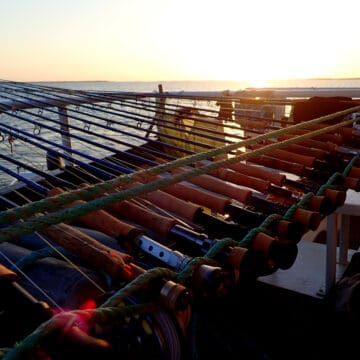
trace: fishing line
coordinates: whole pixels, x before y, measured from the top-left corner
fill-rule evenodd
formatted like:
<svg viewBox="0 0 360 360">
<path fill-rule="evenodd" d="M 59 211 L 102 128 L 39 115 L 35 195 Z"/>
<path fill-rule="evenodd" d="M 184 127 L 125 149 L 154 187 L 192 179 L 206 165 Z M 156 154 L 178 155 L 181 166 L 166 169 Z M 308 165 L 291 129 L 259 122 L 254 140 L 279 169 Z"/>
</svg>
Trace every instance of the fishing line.
<svg viewBox="0 0 360 360">
<path fill-rule="evenodd" d="M 2 124 L 0 127 L 4 127 L 11 130 L 5 130 L 14 135 L 24 141 L 39 147 L 40 148 L 46 151 L 50 149 L 48 147 L 29 139 L 33 138 L 30 134 L 26 132 L 8 125 Z M 87 169 L 91 169 L 101 175 L 108 179 L 112 178 L 112 174 L 111 174 L 92 165 L 85 163 L 70 156 L 65 153 L 60 153 L 53 150 L 54 153 L 76 164 L 80 164 Z M 45 139 L 37 137 L 36 140 L 49 144 L 67 151 L 67 150 L 71 150 L 65 146 L 61 145 Z M 72 148 L 72 152 L 77 155 L 81 156 L 89 160 L 97 162 L 104 162 L 94 157 L 84 154 Z M 21 136 L 20 134 L 26 135 L 28 137 Z"/>
<path fill-rule="evenodd" d="M 78 110 L 72 110 L 68 109 L 71 111 L 82 114 L 87 116 L 91 116 L 96 118 L 104 120 L 109 120 L 101 116 L 96 116 L 92 114 L 81 112 Z M 197 133 L 195 130 L 194 133 L 198 135 L 203 137 L 220 141 L 224 141 L 223 140 L 222 138 L 213 137 L 206 134 L 201 133 Z M 137 126 L 133 126 L 129 124 L 120 123 L 114 120 L 111 120 L 112 122 L 135 129 L 140 130 Z M 137 117 L 129 116 L 125 116 L 123 115 L 123 117 L 135 120 L 137 121 L 142 120 Z M 118 115 L 119 111 L 122 114 L 125 112 L 130 114 L 134 114 L 133 113 L 127 112 L 124 110 L 120 110 L 116 113 L 115 114 Z M 177 128 L 173 126 L 169 126 L 163 125 L 165 126 L 171 129 L 172 129 L 176 130 Z M 91 109 L 91 108 L 83 104 L 82 103 L 82 107 Z M 109 113 L 111 112 L 106 108 L 102 113 L 106 112 Z M 208 121 L 206 122 L 209 124 L 214 125 L 214 122 Z M 211 133 L 212 132 L 211 128 L 206 130 Z M 221 134 L 221 132 L 213 132 L 217 134 Z M 171 120 L 166 122 L 172 124 Z M 72 116 L 72 118 L 77 119 L 79 118 Z M 197 129 L 194 125 L 192 129 Z M 200 130 L 205 130 L 202 128 L 197 128 Z M 152 133 L 154 133 L 158 135 L 157 131 Z M 150 124 L 152 122 L 146 121 Z M 64 99 L 68 100 L 68 97 Z M 48 104 L 44 103 L 42 103 L 46 105 Z M 113 114 L 115 113 L 113 112 L 111 113 Z M 86 120 L 82 120 L 80 121 L 84 121 Z M 240 139 L 244 139 L 242 138 L 240 137 Z M 145 122 L 145 120 L 142 121 Z M 215 121 L 218 122 L 218 120 Z M 143 139 L 143 137 L 140 138 Z"/>
<path fill-rule="evenodd" d="M 189 152 L 186 150 L 182 150 L 182 148 L 176 147 L 170 144 L 165 144 L 163 145 L 172 148 L 179 149 L 185 152 L 185 153 Z M 55 122 L 58 124 L 58 122 L 54 120 L 52 120 L 43 116 L 38 115 L 36 116 L 41 117 L 48 121 Z M 73 125 L 69 125 L 69 127 L 71 127 L 83 132 L 83 129 L 81 128 L 76 127 Z M 99 134 L 93 134 L 95 133 L 91 132 L 88 130 L 87 132 L 97 136 Z M 115 139 L 106 137 L 108 138 L 107 139 L 111 141 L 115 141 Z M 29 122 L 31 122 L 27 119 L 25 119 L 21 117 L 22 120 Z M 56 129 L 52 128 L 53 131 L 59 132 L 61 132 Z M 133 144 L 126 143 L 127 146 L 133 146 Z M 110 151 L 114 151 L 114 149 L 112 147 L 111 149 L 107 149 Z M 174 139 L 178 139 L 178 137 L 175 137 L 173 136 Z M 84 121 L 84 119 L 81 119 L 78 121 Z M 96 126 L 99 126 L 99 124 L 95 123 Z M 130 135 L 126 132 L 125 134 L 129 136 Z M 141 137 L 140 138 L 143 142 L 143 137 Z M 76 117 L 75 120 L 78 120 L 79 118 Z M 41 124 L 37 123 L 38 126 L 41 126 L 39 125 Z M 159 143 L 159 141 L 155 141 L 158 143 Z M 103 138 L 106 138 L 104 135 Z M 68 135 L 67 133 L 64 135 Z M 120 142 L 123 143 L 124 145 L 124 142 Z M 72 117 L 73 119 L 75 118 L 73 117 Z M 34 122 L 34 121 L 32 122 L 33 124 Z"/>
<path fill-rule="evenodd" d="M 62 312 L 66 311 L 60 307 L 54 299 L 53 299 L 40 287 L 21 269 L 8 257 L 0 250 L 0 254 L 13 268 L 14 269 L 19 273 L 35 288 L 51 303 L 61 312 Z"/>
<path fill-rule="evenodd" d="M 64 254 L 56 247 L 46 240 L 42 235 L 37 232 L 35 232 L 44 242 L 44 243 L 52 249 L 62 258 L 70 265 L 82 275 L 87 280 L 92 284 L 104 294 L 107 292 L 98 284 L 93 280 L 77 265 L 73 262 Z M 64 233 L 70 235 L 76 239 L 80 240 L 81 239 L 75 236 L 74 236 L 65 230 L 63 230 Z"/>
<path fill-rule="evenodd" d="M 194 230 L 195 230 L 195 228 L 194 224 L 190 225 L 192 224 L 186 222 L 173 214 L 158 206 L 145 199 L 139 198 L 135 199 L 131 199 L 131 201 L 145 209 L 153 211 L 155 209 L 158 213 L 173 219 L 183 226 L 184 226 L 189 229 Z M 196 229 L 200 228 L 200 226 L 197 226 Z"/>
<path fill-rule="evenodd" d="M 77 265 L 69 258 L 64 254 L 56 247 L 47 240 L 43 235 L 36 231 L 37 232 L 33 232 L 49 247 L 61 257 L 66 262 L 76 270 L 87 280 L 104 294 L 106 291 L 98 284 L 93 280 Z M 24 195 L 15 190 L 12 191 L 24 199 L 27 203 L 31 203 L 31 200 L 29 199 Z M 78 240 L 82 240 L 81 239 L 77 237 L 63 229 L 62 230 L 64 234 L 70 235 L 74 238 Z"/>
</svg>

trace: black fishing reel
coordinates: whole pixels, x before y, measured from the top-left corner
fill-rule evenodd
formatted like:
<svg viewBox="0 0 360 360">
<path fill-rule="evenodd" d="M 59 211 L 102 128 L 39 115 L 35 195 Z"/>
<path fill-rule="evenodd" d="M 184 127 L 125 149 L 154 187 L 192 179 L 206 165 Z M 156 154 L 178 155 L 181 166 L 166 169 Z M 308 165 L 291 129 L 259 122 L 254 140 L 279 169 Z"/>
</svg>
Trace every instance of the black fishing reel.
<svg viewBox="0 0 360 360">
<path fill-rule="evenodd" d="M 139 292 L 139 297 L 127 297 L 119 307 L 139 305 L 146 303 L 151 304 L 150 308 L 142 311 L 134 311 L 125 316 L 111 316 L 100 322 L 91 320 L 92 311 L 108 311 L 98 307 L 116 292 L 115 285 L 109 288 L 102 281 L 101 286 L 108 291 L 103 295 L 98 290 L 94 291 L 94 286 L 91 282 L 76 277 L 76 272 L 63 261 L 50 257 L 34 261 L 26 270 L 36 283 L 48 290 L 52 297 L 51 309 L 45 302 L 42 294 L 35 290 L 26 278 L 18 278 L 15 273 L 4 267 L 3 275 L 0 281 L 2 296 L 0 303 L 0 347 L 13 347 L 16 342 L 21 349 L 23 339 L 41 330 L 44 334 L 32 349 L 24 352 L 22 358 L 27 359 L 45 359 L 60 360 L 80 358 L 93 359 L 139 359 L 146 358 L 178 360 L 183 358 L 186 327 L 190 319 L 190 297 L 186 288 L 171 281 L 159 280 L 157 284 L 152 283 L 150 288 Z M 28 256 L 29 251 L 21 246 L 6 243 L 1 245 L 1 251 L 14 261 Z M 91 279 L 100 284 L 101 278 L 93 270 L 82 268 Z M 91 317 L 83 318 L 81 310 Z M 47 333 L 47 328 L 52 330 Z M 58 307 L 54 306 L 55 301 Z"/>
<path fill-rule="evenodd" d="M 178 327 L 175 320 L 170 312 L 165 309 L 158 306 L 153 309 L 150 313 L 139 313 L 123 317 L 121 316 L 101 324 L 97 324 L 88 329 L 86 325 L 82 324 L 81 318 L 77 320 L 71 329 L 59 329 L 59 331 L 42 343 L 40 345 L 41 351 L 50 356 L 52 360 L 65 360 L 78 358 L 115 360 L 122 359 L 160 359 L 179 360 L 184 359 L 183 342 L 181 331 Z M 139 300 L 135 298 L 127 298 L 126 302 L 123 306 L 139 305 Z"/>
</svg>

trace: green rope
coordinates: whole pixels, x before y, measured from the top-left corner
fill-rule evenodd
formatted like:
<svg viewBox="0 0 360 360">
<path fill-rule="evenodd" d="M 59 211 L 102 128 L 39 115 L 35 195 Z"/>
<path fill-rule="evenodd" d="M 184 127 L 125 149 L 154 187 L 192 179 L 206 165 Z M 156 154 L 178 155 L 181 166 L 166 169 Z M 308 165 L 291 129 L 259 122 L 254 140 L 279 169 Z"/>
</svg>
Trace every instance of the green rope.
<svg viewBox="0 0 360 360">
<path fill-rule="evenodd" d="M 171 177 L 151 182 L 132 188 L 113 193 L 107 196 L 94 199 L 97 194 L 102 194 L 119 186 L 137 181 L 147 181 L 151 176 L 158 175 L 178 167 L 214 157 L 243 146 L 247 146 L 274 136 L 278 136 L 289 131 L 302 128 L 331 119 L 336 116 L 345 115 L 350 112 L 360 109 L 360 106 L 353 108 L 278 130 L 246 140 L 179 159 L 131 174 L 122 176 L 93 186 L 67 192 L 52 198 L 48 198 L 19 207 L 4 211 L 0 215 L 0 223 L 9 223 L 15 219 L 28 217 L 35 213 L 57 209 L 63 205 L 71 203 L 79 199 L 87 200 L 95 199 L 69 209 L 63 209 L 55 213 L 48 214 L 23 223 L 9 226 L 0 232 L 0 242 L 8 241 L 35 230 L 42 230 L 51 225 L 75 218 L 95 210 L 103 209 L 114 203 L 141 195 L 204 173 L 212 171 L 220 167 L 224 167 L 245 159 L 260 155 L 277 148 L 342 127 L 357 120 L 355 119 L 348 120 L 322 129 L 312 131 L 277 143 L 271 144 L 250 152 L 241 154 L 231 158 L 214 162 Z"/>
<path fill-rule="evenodd" d="M 234 247 L 239 246 L 239 243 L 234 240 L 231 238 L 225 238 L 218 241 L 212 246 L 211 247 L 204 256 L 205 259 L 213 259 L 226 248 L 230 247 Z"/>
<path fill-rule="evenodd" d="M 319 187 L 318 192 L 317 190 L 317 195 L 322 196 L 324 193 L 326 189 L 333 189 L 335 190 L 339 188 L 338 184 L 337 186 L 336 184 L 340 182 L 339 180 L 342 180 L 343 176 L 341 173 L 337 172 L 330 177 L 326 183 Z"/>
<path fill-rule="evenodd" d="M 239 241 L 239 246 L 240 246 L 244 247 L 249 248 L 253 240 L 256 236 L 257 234 L 261 232 L 261 231 L 260 227 L 255 227 L 257 228 L 254 228 L 247 233 L 248 234 L 244 236 L 242 240 Z"/>
<path fill-rule="evenodd" d="M 351 170 L 351 169 L 354 165 L 359 159 L 359 156 L 357 155 L 355 156 L 350 160 L 348 164 L 344 170 L 342 174 L 345 177 L 347 177 L 349 173 Z"/>
<path fill-rule="evenodd" d="M 125 298 L 131 295 L 151 281 L 158 278 L 176 279 L 180 282 L 192 274 L 195 267 L 208 262 L 220 251 L 225 247 L 230 246 L 248 244 L 258 232 L 267 230 L 268 225 L 280 215 L 274 214 L 264 221 L 262 225 L 252 230 L 238 243 L 231 239 L 227 238 L 220 241 L 212 247 L 203 258 L 194 258 L 178 275 L 166 268 L 158 268 L 152 269 L 139 276 L 134 280 L 110 298 L 99 308 L 91 311 L 92 322 L 103 321 L 112 317 L 125 316 L 140 312 L 148 311 L 149 307 L 143 304 L 138 306 L 120 306 Z M 149 170 L 118 178 L 113 181 L 106 182 L 94 187 L 68 193 L 46 201 L 34 203 L 30 206 L 20 207 L 18 211 L 6 211 L 0 214 L 0 222 L 13 217 L 29 216 L 34 213 L 45 210 L 48 203 L 54 208 L 74 201 L 78 199 L 89 199 L 108 190 L 131 181 L 141 179 L 141 177 L 158 174 L 172 168 L 218 155 L 222 152 L 234 149 L 240 146 L 240 144 L 227 146 L 204 153 L 198 154 L 169 163 L 165 166 L 161 165 Z M 46 219 L 51 218 L 54 224 L 70 218 L 75 218 L 88 212 L 103 208 L 112 203 L 120 200 L 136 196 L 168 184 L 174 183 L 195 175 L 207 172 L 222 166 L 265 152 L 276 147 L 269 145 L 259 151 L 254 151 L 249 154 L 243 154 L 231 159 L 216 162 L 170 179 L 164 179 L 140 186 L 141 190 L 132 189 L 123 191 L 117 196 L 112 194 L 107 197 L 95 200 L 90 203 L 76 207 L 75 211 L 66 209 L 50 216 L 43 216 L 44 219 L 36 219 L 35 224 L 39 224 L 40 229 L 45 228 L 48 224 Z M 43 324 L 12 350 L 0 353 L 4 360 L 20 359 L 24 353 L 35 347 L 47 336 L 59 326 L 56 322 L 58 317 L 56 316 Z M 12 226 L 3 230 L 0 240 L 7 241 L 6 236 L 13 236 Z M 30 231 L 24 226 L 22 234 L 36 230 L 30 220 Z M 85 311 L 72 311 L 71 315 L 85 314 Z M 308 197 L 304 197 L 297 206 L 303 205 Z M 287 145 L 290 141 L 283 141 L 281 145 Z M 346 174 L 350 168 L 350 163 L 344 172 Z M 244 142 L 240 142 L 242 146 L 249 145 Z M 324 185 L 330 186 L 331 181 Z M 260 138 L 265 139 L 263 134 L 256 141 Z M 285 130 L 290 131 L 293 126 Z M 315 136 L 314 131 L 310 137 Z M 300 141 L 298 136 L 295 141 Z M 291 212 L 290 208 L 286 214 Z M 345 124 L 338 125 L 337 128 Z M 326 132 L 330 130 L 326 127 Z M 273 132 L 270 136 L 275 136 Z M 277 135 L 281 134 L 280 130 Z"/>
<path fill-rule="evenodd" d="M 262 228 L 267 229 L 271 226 L 273 222 L 278 221 L 284 218 L 281 215 L 277 214 L 272 214 L 268 216 L 267 217 L 260 226 Z"/>
<path fill-rule="evenodd" d="M 196 267 L 197 267 L 203 264 L 208 264 L 217 265 L 209 259 L 205 259 L 204 257 L 195 257 L 190 261 L 188 262 L 182 271 L 177 274 L 176 280 L 181 283 L 184 283 L 187 278 L 191 277 Z"/>
<path fill-rule="evenodd" d="M 149 284 L 152 281 L 156 279 L 168 279 L 172 280 L 176 278 L 176 273 L 167 268 L 162 268 L 158 267 L 149 270 L 138 276 L 133 280 L 113 295 L 104 303 L 100 307 L 106 307 L 119 306 L 127 296 L 128 297 L 132 295 L 141 289 L 143 289 L 145 284 Z"/>
<path fill-rule="evenodd" d="M 285 214 L 284 213 L 283 219 L 289 221 L 293 217 L 296 210 L 300 208 L 305 208 L 306 206 L 306 204 L 314 194 L 311 192 L 309 192 L 302 196 L 302 198 L 296 203 L 289 207 Z"/>
<path fill-rule="evenodd" d="M 125 307 L 113 307 L 104 309 L 100 308 L 93 310 L 77 310 L 61 313 L 56 315 L 46 322 L 42 324 L 19 344 L 5 354 L 2 360 L 20 360 L 24 358 L 24 355 L 36 347 L 49 336 L 55 332 L 62 329 L 65 321 L 67 324 L 67 328 L 74 326 L 77 319 L 84 319 L 90 323 L 104 322 L 105 320 L 122 318 L 135 315 L 136 314 L 154 311 L 157 307 L 152 304 L 142 304 L 140 305 L 129 305 Z"/>
<path fill-rule="evenodd" d="M 269 228 L 274 221 L 278 221 L 284 218 L 281 215 L 277 214 L 270 214 L 263 222 L 263 223 L 258 226 L 258 227 L 254 228 L 247 233 L 241 241 L 239 241 L 238 246 L 241 246 L 249 248 L 251 244 L 251 243 L 258 233 L 262 232 L 266 234 L 270 234 L 270 232 Z"/>
</svg>

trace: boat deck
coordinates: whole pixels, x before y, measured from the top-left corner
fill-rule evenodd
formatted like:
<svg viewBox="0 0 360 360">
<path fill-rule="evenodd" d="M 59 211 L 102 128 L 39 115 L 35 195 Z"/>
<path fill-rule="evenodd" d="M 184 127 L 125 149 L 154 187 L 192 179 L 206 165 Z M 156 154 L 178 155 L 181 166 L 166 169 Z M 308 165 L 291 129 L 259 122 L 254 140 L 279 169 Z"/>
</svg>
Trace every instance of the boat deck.
<svg viewBox="0 0 360 360">
<path fill-rule="evenodd" d="M 286 91 L 203 93 L 166 93 L 159 86 L 159 93 L 83 92 L 2 81 L 0 88 L 0 170 L 7 185 L 0 188 L 0 270 L 6 287 L 25 290 L 13 295 L 4 290 L 0 305 L 0 347 L 9 348 L 0 358 L 32 358 L 38 349 L 55 360 L 82 356 L 88 358 L 158 358 L 173 360 L 218 358 L 258 360 L 350 358 L 354 336 L 351 330 L 358 318 L 357 287 L 344 283 L 345 276 L 354 281 L 360 272 L 358 227 L 360 179 L 360 131 L 354 124 L 360 119 L 358 99 L 331 98 L 309 99 L 304 89 Z M 25 316 L 14 302 L 26 293 Z M 30 316 L 40 305 L 42 318 Z M 29 350 L 26 336 L 36 340 Z M 12 325 L 19 322 L 24 323 L 24 329 Z"/>
</svg>

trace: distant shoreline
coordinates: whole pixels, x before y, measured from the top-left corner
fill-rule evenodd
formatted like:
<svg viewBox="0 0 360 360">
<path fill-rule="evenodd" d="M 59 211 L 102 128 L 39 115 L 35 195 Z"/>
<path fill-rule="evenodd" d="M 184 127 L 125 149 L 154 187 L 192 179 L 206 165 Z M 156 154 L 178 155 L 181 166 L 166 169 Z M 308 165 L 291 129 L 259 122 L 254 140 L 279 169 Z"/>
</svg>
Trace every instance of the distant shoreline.
<svg viewBox="0 0 360 360">
<path fill-rule="evenodd" d="M 133 83 L 152 83 L 157 82 L 161 83 L 174 82 L 218 82 L 240 82 L 251 81 L 249 80 L 241 80 L 237 79 L 237 80 L 230 79 L 214 80 L 211 79 L 207 80 L 148 80 L 144 81 L 140 80 L 63 80 L 29 81 L 25 82 L 46 83 L 75 83 L 73 82 L 82 83 L 108 83 L 112 82 Z M 325 80 L 323 81 L 336 80 L 360 80 L 360 77 L 315 77 L 313 78 L 304 78 L 282 79 L 270 79 L 267 81 L 309 81 L 313 80 L 320 81 Z"/>
</svg>

